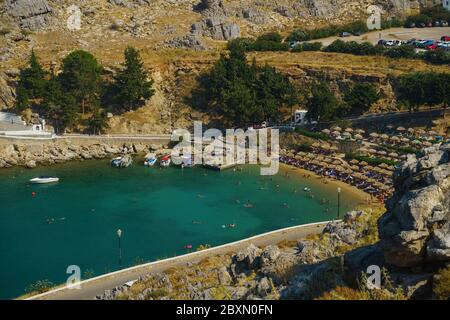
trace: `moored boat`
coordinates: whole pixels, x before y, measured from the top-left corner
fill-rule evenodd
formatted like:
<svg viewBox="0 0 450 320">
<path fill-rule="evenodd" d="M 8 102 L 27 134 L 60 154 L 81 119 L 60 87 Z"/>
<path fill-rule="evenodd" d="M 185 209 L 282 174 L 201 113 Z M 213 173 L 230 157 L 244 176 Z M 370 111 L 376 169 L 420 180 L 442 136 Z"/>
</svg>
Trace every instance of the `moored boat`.
<svg viewBox="0 0 450 320">
<path fill-rule="evenodd" d="M 40 177 L 33 178 L 28 181 L 34 184 L 39 184 L 54 183 L 59 181 L 59 178 L 57 177 L 44 176 L 40 176 Z"/>
<path fill-rule="evenodd" d="M 122 168 L 124 168 L 130 166 L 132 163 L 132 157 L 129 155 L 126 155 L 118 157 L 112 159 L 111 161 L 111 165 L 115 167 Z"/>
<path fill-rule="evenodd" d="M 160 161 L 160 165 L 163 167 L 167 167 L 170 166 L 171 160 L 170 156 L 166 155 L 167 156 L 163 156 Z"/>
<path fill-rule="evenodd" d="M 144 165 L 147 166 L 152 166 L 156 163 L 157 159 L 156 155 L 153 153 L 148 153 L 145 157 Z"/>
</svg>

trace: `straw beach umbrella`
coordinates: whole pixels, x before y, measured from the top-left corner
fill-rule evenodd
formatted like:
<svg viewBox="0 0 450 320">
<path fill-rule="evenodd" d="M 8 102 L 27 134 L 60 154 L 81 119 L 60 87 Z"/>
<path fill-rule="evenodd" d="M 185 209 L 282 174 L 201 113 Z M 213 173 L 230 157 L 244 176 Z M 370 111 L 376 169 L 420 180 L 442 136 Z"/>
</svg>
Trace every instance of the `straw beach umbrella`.
<svg viewBox="0 0 450 320">
<path fill-rule="evenodd" d="M 351 133 L 347 132 L 345 132 L 344 131 L 343 136 L 347 138 L 351 137 Z"/>
<path fill-rule="evenodd" d="M 334 131 L 333 130 L 332 135 L 337 136 L 341 135 L 340 134 L 340 132 L 338 131 Z"/>
<path fill-rule="evenodd" d="M 396 130 L 400 132 L 404 132 L 406 129 L 404 127 L 400 126 L 399 127 L 398 126 Z"/>
<path fill-rule="evenodd" d="M 378 138 L 379 136 L 379 134 L 374 132 L 370 134 L 370 137 L 374 138 Z"/>
<path fill-rule="evenodd" d="M 393 152 L 391 153 L 389 153 L 389 157 L 396 158 L 399 156 L 397 153 Z"/>
<path fill-rule="evenodd" d="M 324 129 L 323 128 L 322 133 L 327 134 L 327 135 L 331 133 L 332 132 L 328 129 Z"/>
</svg>

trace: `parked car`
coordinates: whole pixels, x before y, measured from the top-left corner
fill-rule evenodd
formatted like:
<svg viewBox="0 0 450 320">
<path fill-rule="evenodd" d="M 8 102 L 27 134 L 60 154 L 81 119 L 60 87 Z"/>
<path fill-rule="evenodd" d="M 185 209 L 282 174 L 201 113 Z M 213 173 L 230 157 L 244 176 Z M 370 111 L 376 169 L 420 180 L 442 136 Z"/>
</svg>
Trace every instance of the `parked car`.
<svg viewBox="0 0 450 320">
<path fill-rule="evenodd" d="M 441 27 L 448 27 L 449 25 L 450 24 L 446 21 L 441 21 Z"/>
<path fill-rule="evenodd" d="M 360 31 L 353 32 L 353 35 L 356 36 L 360 36 L 364 34 L 365 33 L 361 31 Z"/>
<path fill-rule="evenodd" d="M 428 22 L 427 24 L 426 22 L 426 27 L 433 27 L 433 23 L 432 22 Z"/>
<path fill-rule="evenodd" d="M 351 35 L 351 33 L 347 32 L 343 32 L 339 34 L 339 37 L 350 37 Z"/>
<path fill-rule="evenodd" d="M 450 51 L 450 42 L 442 42 L 438 44 L 438 48 L 445 51 Z"/>
<path fill-rule="evenodd" d="M 409 23 L 404 26 L 407 28 L 415 28 L 416 26 L 417 25 L 413 22 Z"/>
<path fill-rule="evenodd" d="M 424 23 L 418 23 L 416 26 L 419 28 L 425 28 L 426 26 L 426 24 Z"/>
<path fill-rule="evenodd" d="M 434 50 L 438 48 L 438 43 L 434 43 L 430 45 L 425 48 L 429 50 Z"/>
<path fill-rule="evenodd" d="M 433 40 L 423 40 L 419 42 L 418 47 L 421 48 L 425 48 L 434 44 L 436 42 Z"/>
<path fill-rule="evenodd" d="M 445 42 L 450 41 L 450 36 L 442 36 L 440 40 Z"/>
<path fill-rule="evenodd" d="M 440 27 L 441 26 L 441 22 L 440 21 L 436 21 L 433 23 L 433 27 Z"/>
<path fill-rule="evenodd" d="M 387 41 L 383 39 L 381 39 L 378 41 L 378 45 L 382 45 L 382 46 L 386 45 L 386 43 Z"/>
</svg>

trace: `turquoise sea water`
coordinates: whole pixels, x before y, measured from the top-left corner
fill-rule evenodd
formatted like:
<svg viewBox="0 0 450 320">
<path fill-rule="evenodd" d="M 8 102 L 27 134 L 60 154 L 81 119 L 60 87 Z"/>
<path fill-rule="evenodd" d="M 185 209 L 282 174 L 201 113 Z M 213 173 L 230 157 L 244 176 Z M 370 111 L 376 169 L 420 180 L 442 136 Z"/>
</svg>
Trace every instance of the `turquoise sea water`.
<svg viewBox="0 0 450 320">
<path fill-rule="evenodd" d="M 290 170 L 288 179 L 283 172 L 273 177 L 259 176 L 259 168 L 249 166 L 240 171 L 215 172 L 201 168 L 147 168 L 136 162 L 131 167 L 124 169 L 111 168 L 107 161 L 86 161 L 38 168 L 30 170 L 19 168 L 0 170 L 0 299 L 11 298 L 21 295 L 29 284 L 39 280 L 47 279 L 56 284 L 65 282 L 67 278 L 66 269 L 69 265 L 79 265 L 83 275 L 98 275 L 119 269 L 117 228 L 123 231 L 121 242 L 123 258 L 121 268 L 188 252 L 183 246 L 192 245 L 194 249 L 202 244 L 218 245 L 261 233 L 289 226 L 334 219 L 337 211 L 335 187 L 327 186 L 295 176 Z M 54 175 L 60 178 L 60 183 L 49 185 L 30 185 L 28 179 L 41 175 Z M 355 206 L 358 201 L 344 190 L 342 194 L 342 212 Z M 311 199 L 303 189 L 306 185 L 310 187 L 316 198 Z M 319 203 L 322 198 L 329 199 L 330 203 L 326 205 Z M 251 209 L 243 206 L 248 200 L 254 205 Z M 235 223 L 236 228 L 224 228 L 223 225 Z"/>
</svg>

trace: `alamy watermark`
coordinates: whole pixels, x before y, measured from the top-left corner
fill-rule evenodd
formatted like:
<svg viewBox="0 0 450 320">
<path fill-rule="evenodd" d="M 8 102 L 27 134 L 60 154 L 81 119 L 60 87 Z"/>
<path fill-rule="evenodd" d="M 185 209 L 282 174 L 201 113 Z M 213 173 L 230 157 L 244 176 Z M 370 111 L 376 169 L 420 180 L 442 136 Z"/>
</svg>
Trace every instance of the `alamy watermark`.
<svg viewBox="0 0 450 320">
<path fill-rule="evenodd" d="M 66 272 L 66 273 L 70 275 L 67 279 L 66 282 L 66 287 L 69 289 L 79 289 L 81 288 L 80 284 L 81 280 L 81 270 L 79 266 L 77 265 L 71 265 L 67 267 Z"/>
<path fill-rule="evenodd" d="M 183 159 L 190 159 L 193 165 L 207 165 L 219 167 L 230 165 L 255 164 L 261 165 L 260 172 L 261 175 L 274 175 L 278 173 L 279 167 L 279 129 L 256 129 L 250 128 L 245 131 L 242 129 L 227 129 L 224 136 L 221 130 L 217 129 L 209 129 L 203 132 L 202 122 L 195 121 L 194 124 L 194 131 L 193 135 L 186 129 L 179 129 L 174 131 L 171 138 L 172 141 L 179 142 L 172 150 L 171 154 L 173 163 L 178 165 L 183 163 Z"/>
<path fill-rule="evenodd" d="M 368 266 L 366 271 L 367 277 L 366 287 L 369 289 L 380 289 L 381 287 L 381 278 L 382 274 L 381 269 L 378 265 L 372 265 Z"/>
</svg>

